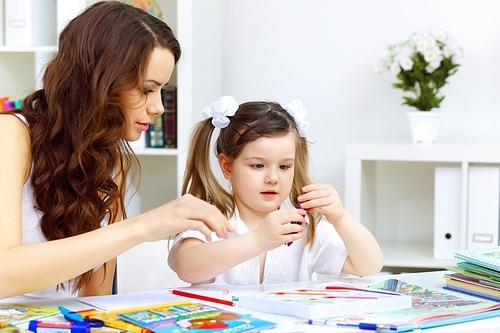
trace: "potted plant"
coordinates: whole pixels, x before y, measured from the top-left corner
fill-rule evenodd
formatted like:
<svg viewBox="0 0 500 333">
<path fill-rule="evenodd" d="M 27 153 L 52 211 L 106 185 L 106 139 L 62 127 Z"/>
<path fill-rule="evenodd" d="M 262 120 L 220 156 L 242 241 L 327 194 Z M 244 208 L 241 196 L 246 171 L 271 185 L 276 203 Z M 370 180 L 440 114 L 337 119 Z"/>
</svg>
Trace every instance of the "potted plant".
<svg viewBox="0 0 500 333">
<path fill-rule="evenodd" d="M 462 53 L 461 48 L 444 31 L 426 29 L 415 33 L 407 40 L 398 44 L 390 45 L 376 66 L 377 72 L 381 73 L 387 71 L 396 74 L 397 82 L 393 83 L 393 87 L 403 90 L 403 104 L 417 109 L 418 111 L 408 113 L 415 142 L 424 143 L 435 142 L 438 129 L 430 129 L 429 125 L 420 126 L 411 124 L 413 116 L 429 118 L 438 124 L 442 116 L 440 112 L 429 112 L 435 108 L 439 108 L 445 96 L 439 95 L 439 91 L 447 82 L 447 78 L 457 72 L 459 66 L 456 62 L 456 58 L 460 57 Z M 424 137 L 416 138 L 413 131 L 422 126 L 425 130 Z"/>
</svg>

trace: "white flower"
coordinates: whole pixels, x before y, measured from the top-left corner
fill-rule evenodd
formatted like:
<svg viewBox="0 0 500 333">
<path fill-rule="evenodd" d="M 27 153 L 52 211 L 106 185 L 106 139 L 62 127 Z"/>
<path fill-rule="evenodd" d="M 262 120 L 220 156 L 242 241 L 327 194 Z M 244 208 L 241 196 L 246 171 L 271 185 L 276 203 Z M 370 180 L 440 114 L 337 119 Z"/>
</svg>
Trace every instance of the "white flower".
<svg viewBox="0 0 500 333">
<path fill-rule="evenodd" d="M 445 43 L 448 37 L 446 32 L 443 30 L 439 29 L 435 29 L 432 31 L 432 35 L 438 42 Z"/>
<path fill-rule="evenodd" d="M 425 52 L 423 52 L 424 57 L 425 61 L 426 61 L 429 63 L 439 60 L 440 63 L 441 59 L 441 52 L 439 48 L 435 46 L 435 47 L 428 48 Z"/>
<path fill-rule="evenodd" d="M 397 57 L 398 61 L 398 62 L 401 68 L 406 71 L 411 70 L 413 67 L 414 62 L 412 61 L 410 57 L 406 55 L 401 54 Z"/>
<path fill-rule="evenodd" d="M 401 68 L 402 67 L 400 67 L 398 62 L 393 62 L 392 64 L 391 62 L 389 69 L 391 72 L 396 74 L 400 72 Z"/>
</svg>

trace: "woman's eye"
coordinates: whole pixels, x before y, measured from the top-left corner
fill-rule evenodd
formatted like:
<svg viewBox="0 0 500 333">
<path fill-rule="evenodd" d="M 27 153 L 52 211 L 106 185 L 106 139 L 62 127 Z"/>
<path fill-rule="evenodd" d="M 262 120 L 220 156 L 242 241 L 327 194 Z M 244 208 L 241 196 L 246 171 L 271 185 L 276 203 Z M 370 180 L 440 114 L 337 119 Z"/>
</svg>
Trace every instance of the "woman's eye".
<svg viewBox="0 0 500 333">
<path fill-rule="evenodd" d="M 146 88 L 143 90 L 144 94 L 148 94 L 154 92 L 152 89 L 148 89 Z"/>
</svg>

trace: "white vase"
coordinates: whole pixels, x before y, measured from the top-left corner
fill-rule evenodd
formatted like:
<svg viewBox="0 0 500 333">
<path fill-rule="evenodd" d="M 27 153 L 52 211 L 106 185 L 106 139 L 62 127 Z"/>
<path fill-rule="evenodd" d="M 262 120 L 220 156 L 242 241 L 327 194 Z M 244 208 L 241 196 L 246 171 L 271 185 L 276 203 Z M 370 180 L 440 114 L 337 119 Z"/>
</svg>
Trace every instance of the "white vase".
<svg viewBox="0 0 500 333">
<path fill-rule="evenodd" d="M 414 144 L 431 144 L 436 143 L 440 127 L 442 115 L 442 112 L 422 111 L 412 111 L 407 113 L 409 119 L 411 132 Z"/>
</svg>

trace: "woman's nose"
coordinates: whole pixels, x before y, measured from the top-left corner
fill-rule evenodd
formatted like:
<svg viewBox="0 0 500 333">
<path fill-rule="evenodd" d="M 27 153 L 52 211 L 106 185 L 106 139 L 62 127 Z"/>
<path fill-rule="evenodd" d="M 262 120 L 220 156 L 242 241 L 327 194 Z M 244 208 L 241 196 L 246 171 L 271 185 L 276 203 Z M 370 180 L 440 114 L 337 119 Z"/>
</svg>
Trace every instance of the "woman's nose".
<svg viewBox="0 0 500 333">
<path fill-rule="evenodd" d="M 152 95 L 152 101 L 151 99 L 149 108 L 151 113 L 159 115 L 163 114 L 165 110 L 164 107 L 163 102 L 161 97 L 161 93 L 157 93 L 159 94 L 154 94 L 154 98 Z"/>
</svg>

